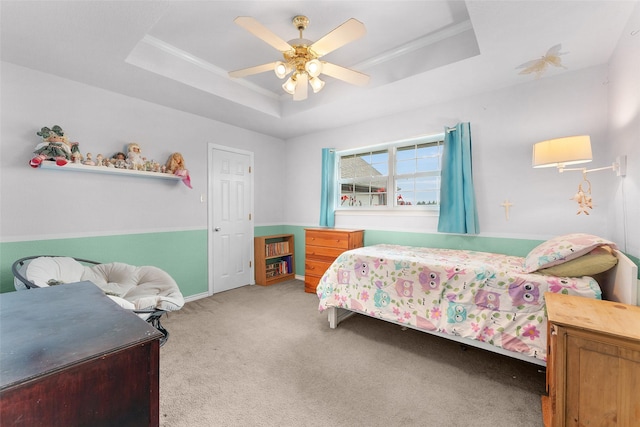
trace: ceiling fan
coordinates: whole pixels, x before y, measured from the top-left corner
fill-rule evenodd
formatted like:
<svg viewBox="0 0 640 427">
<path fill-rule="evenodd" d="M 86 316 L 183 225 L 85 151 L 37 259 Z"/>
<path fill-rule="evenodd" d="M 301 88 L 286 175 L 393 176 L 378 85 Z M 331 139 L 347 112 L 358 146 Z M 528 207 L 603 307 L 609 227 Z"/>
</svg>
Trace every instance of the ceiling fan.
<svg viewBox="0 0 640 427">
<path fill-rule="evenodd" d="M 234 22 L 282 53 L 284 61 L 277 61 L 229 72 L 230 77 L 238 78 L 273 70 L 278 78 L 283 79 L 290 73 L 292 73 L 282 86 L 285 91 L 293 96 L 294 101 L 307 99 L 309 85 L 315 93 L 322 89 L 325 83 L 317 76 L 324 74 L 349 83 L 360 86 L 366 85 L 370 79 L 368 75 L 324 61 L 320 61 L 319 58 L 363 36 L 366 32 L 364 24 L 353 18 L 348 20 L 315 42 L 303 38 L 303 32 L 309 24 L 309 19 L 305 16 L 295 16 L 292 23 L 299 31 L 299 38 L 286 42 L 265 27 L 255 19 L 250 17 L 237 17 Z"/>
</svg>

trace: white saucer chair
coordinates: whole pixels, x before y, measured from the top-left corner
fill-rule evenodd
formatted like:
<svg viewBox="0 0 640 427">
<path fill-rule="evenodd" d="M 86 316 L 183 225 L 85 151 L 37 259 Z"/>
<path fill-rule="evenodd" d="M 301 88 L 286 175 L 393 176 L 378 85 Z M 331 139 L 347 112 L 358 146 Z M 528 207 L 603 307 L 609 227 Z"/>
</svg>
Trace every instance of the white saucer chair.
<svg viewBox="0 0 640 427">
<path fill-rule="evenodd" d="M 152 266 L 134 266 L 117 262 L 103 264 L 98 262 L 76 258 L 59 256 L 44 256 L 40 255 L 21 258 L 13 263 L 12 270 L 16 290 L 45 287 L 85 281 L 90 281 L 103 290 L 111 299 L 122 307 L 132 311 L 152 325 L 162 333 L 161 346 L 168 340 L 169 333 L 160 323 L 163 313 L 179 310 L 184 304 L 184 299 L 177 284 L 169 274 L 159 268 Z"/>
</svg>

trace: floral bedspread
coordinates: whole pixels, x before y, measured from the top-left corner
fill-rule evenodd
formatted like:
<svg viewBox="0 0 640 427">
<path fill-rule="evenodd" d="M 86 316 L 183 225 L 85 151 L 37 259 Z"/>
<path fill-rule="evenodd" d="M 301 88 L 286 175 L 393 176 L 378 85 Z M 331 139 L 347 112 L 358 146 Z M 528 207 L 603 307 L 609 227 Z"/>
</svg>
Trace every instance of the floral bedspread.
<svg viewBox="0 0 640 427">
<path fill-rule="evenodd" d="M 376 245 L 348 251 L 339 256 L 322 278 L 317 288 L 320 312 L 331 307 L 340 307 L 424 330 L 437 331 L 484 342 L 546 361 L 546 315 L 543 294 L 548 291 L 601 299 L 601 291 L 596 281 L 589 277 L 563 278 L 523 272 L 524 258 L 484 252 L 386 245 Z"/>
</svg>

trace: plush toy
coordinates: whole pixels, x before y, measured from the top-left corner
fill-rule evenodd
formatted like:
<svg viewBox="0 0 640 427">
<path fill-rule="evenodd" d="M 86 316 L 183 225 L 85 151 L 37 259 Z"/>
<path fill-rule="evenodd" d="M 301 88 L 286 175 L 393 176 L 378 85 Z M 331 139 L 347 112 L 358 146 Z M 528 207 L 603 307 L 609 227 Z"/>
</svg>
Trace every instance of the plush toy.
<svg viewBox="0 0 640 427">
<path fill-rule="evenodd" d="M 43 160 L 55 160 L 58 166 L 65 166 L 71 159 L 71 155 L 73 151 L 79 152 L 77 145 L 79 143 L 70 143 L 64 135 L 64 132 L 60 126 L 56 125 L 51 128 L 44 127 L 36 134 L 42 137 L 43 141 L 37 145 L 34 152 L 35 156 L 30 161 L 29 165 L 36 169 L 41 164 Z"/>
<path fill-rule="evenodd" d="M 181 177 L 184 184 L 190 188 L 192 188 L 188 171 L 185 165 L 184 159 L 181 153 L 176 152 L 170 155 L 166 163 L 165 168 L 166 173 L 170 173 Z"/>
</svg>

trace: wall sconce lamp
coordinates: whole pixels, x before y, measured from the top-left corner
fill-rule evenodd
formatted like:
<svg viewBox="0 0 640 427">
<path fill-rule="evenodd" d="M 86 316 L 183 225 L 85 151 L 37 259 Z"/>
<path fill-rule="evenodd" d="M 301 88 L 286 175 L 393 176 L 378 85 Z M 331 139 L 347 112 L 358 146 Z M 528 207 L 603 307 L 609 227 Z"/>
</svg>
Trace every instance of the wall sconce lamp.
<svg viewBox="0 0 640 427">
<path fill-rule="evenodd" d="M 591 184 L 587 177 L 587 173 L 592 172 L 611 169 L 616 172 L 616 176 L 626 176 L 626 155 L 617 157 L 616 161 L 610 166 L 595 168 L 594 169 L 567 167 L 592 161 L 592 153 L 590 139 L 589 135 L 582 135 L 580 136 L 573 136 L 548 140 L 534 144 L 533 149 L 532 163 L 534 168 L 557 167 L 559 172 L 570 171 L 581 171 L 583 174 L 583 182 L 578 187 L 578 192 L 570 199 L 576 201 L 579 207 L 577 214 L 584 213 L 589 216 L 588 210 L 593 208 L 591 193 Z M 586 184 L 584 189 L 581 185 Z"/>
<path fill-rule="evenodd" d="M 619 156 L 614 163 L 610 166 L 592 169 L 582 168 L 567 168 L 567 166 L 585 163 L 592 161 L 592 153 L 590 139 L 589 135 L 583 135 L 579 136 L 573 136 L 554 139 L 544 141 L 534 144 L 533 149 L 533 168 L 557 167 L 559 172 L 570 171 L 581 171 L 585 174 L 591 172 L 611 169 L 616 172 L 617 176 L 626 176 L 626 156 Z"/>
</svg>

